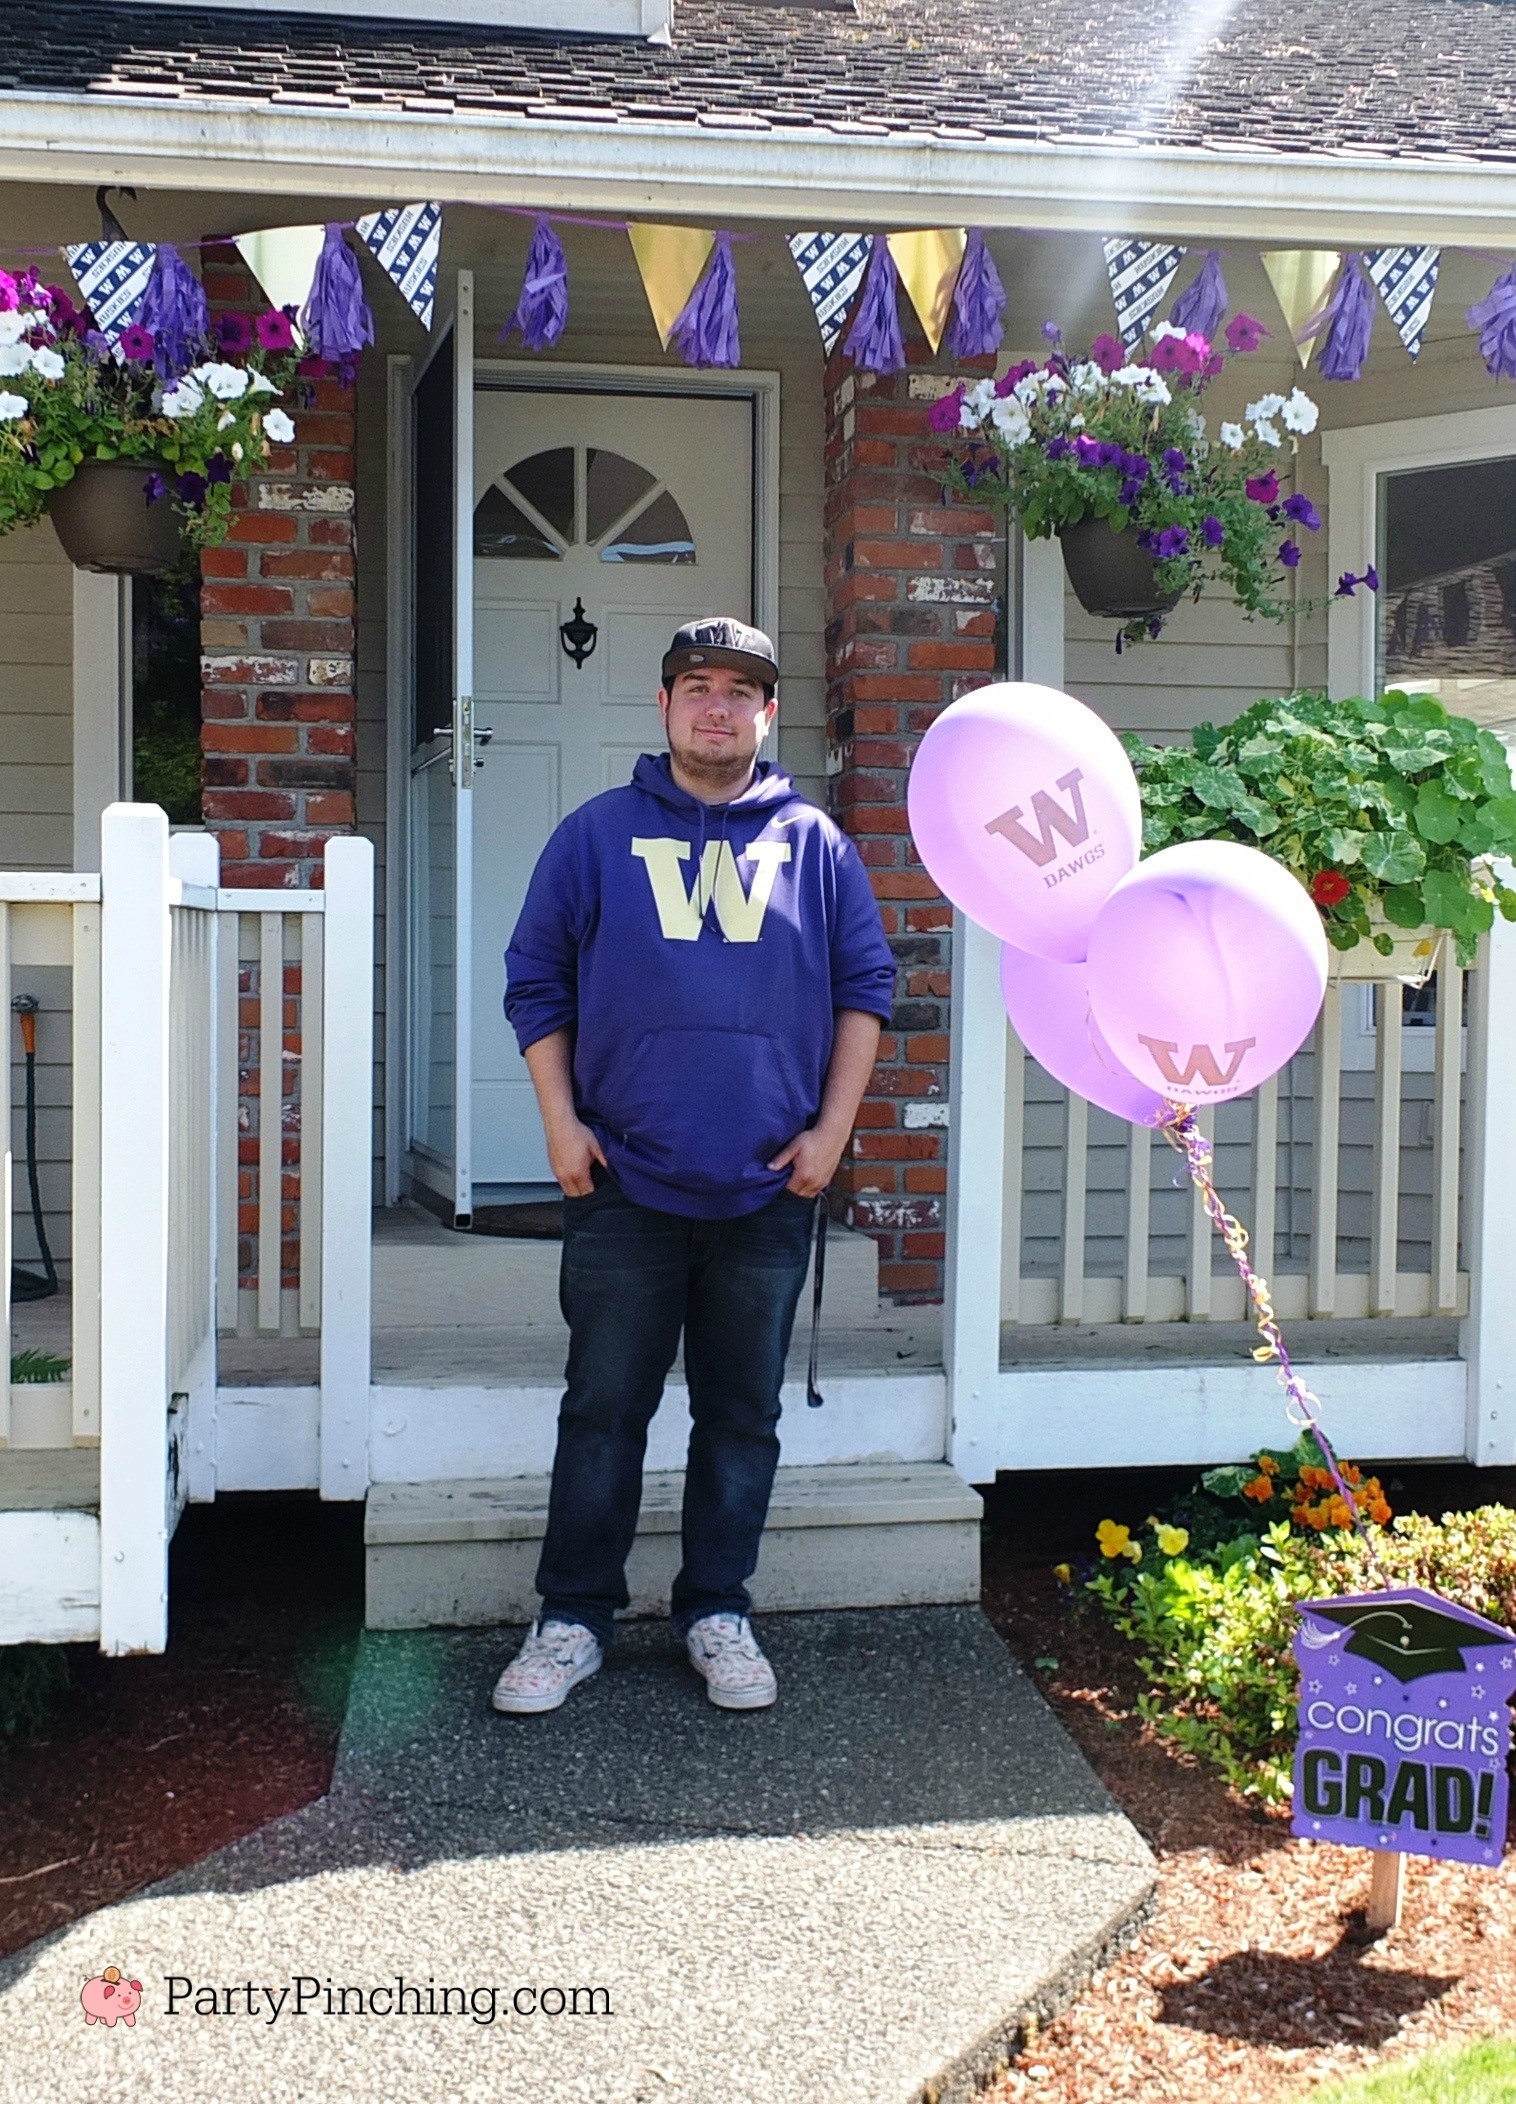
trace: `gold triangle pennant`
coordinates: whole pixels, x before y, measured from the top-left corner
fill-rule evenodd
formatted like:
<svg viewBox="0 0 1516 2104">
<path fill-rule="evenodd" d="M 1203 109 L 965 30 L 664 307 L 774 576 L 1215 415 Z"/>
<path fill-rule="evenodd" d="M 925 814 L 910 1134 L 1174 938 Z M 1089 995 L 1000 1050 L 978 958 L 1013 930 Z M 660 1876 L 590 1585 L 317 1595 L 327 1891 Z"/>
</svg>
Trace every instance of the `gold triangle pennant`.
<svg viewBox="0 0 1516 2104">
<path fill-rule="evenodd" d="M 316 224 L 262 230 L 235 237 L 235 246 L 273 308 L 295 307 L 297 314 L 306 303 L 325 236 L 325 225 Z"/>
<path fill-rule="evenodd" d="M 885 241 L 934 355 L 941 345 L 967 243 L 967 230 L 961 227 L 889 233 Z"/>
<path fill-rule="evenodd" d="M 672 328 L 703 273 L 715 246 L 714 234 L 702 229 L 666 225 L 629 223 L 627 231 L 662 347 L 667 350 Z"/>
<path fill-rule="evenodd" d="M 1261 260 L 1268 275 L 1303 367 L 1308 365 L 1316 338 L 1297 341 L 1299 331 L 1321 307 L 1343 259 L 1339 251 L 1294 250 L 1262 253 Z"/>
</svg>

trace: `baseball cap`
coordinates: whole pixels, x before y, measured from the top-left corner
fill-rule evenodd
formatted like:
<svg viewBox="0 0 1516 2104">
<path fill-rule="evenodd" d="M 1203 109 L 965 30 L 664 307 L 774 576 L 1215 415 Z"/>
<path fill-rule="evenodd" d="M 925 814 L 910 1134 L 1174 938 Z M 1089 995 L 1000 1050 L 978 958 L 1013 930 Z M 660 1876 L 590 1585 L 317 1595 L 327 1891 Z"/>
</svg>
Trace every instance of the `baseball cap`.
<svg viewBox="0 0 1516 2104">
<path fill-rule="evenodd" d="M 708 617 L 686 623 L 677 630 L 662 660 L 662 682 L 666 689 L 679 674 L 707 666 L 720 666 L 744 672 L 767 686 L 777 685 L 778 671 L 774 645 L 764 632 L 730 617 Z"/>
</svg>

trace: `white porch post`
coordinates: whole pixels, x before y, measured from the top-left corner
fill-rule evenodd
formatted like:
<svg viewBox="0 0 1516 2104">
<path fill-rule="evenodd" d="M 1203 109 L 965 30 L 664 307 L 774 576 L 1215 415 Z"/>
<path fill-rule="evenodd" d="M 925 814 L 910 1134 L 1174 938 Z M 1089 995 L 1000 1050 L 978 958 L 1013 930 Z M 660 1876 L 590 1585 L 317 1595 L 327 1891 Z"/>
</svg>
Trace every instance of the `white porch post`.
<svg viewBox="0 0 1516 2104">
<path fill-rule="evenodd" d="M 955 913 L 952 976 L 950 1121 L 944 1350 L 949 1412 L 948 1458 L 968 1481 L 991 1481 L 1008 1442 L 1000 1421 L 1000 1332 L 1004 1230 L 1003 1178 L 1006 1137 L 1006 1018 L 1000 992 L 998 940 L 962 915 Z M 1018 571 L 1018 678 L 1060 689 L 1064 678 L 1064 570 L 1057 541 L 1018 541 L 1011 546 Z"/>
<path fill-rule="evenodd" d="M 131 579 L 119 576 L 73 570 L 73 715 L 72 720 L 73 868 L 86 872 L 100 868 L 102 815 L 107 807 L 130 794 L 130 711 L 128 705 L 131 656 Z"/>
<path fill-rule="evenodd" d="M 111 1656 L 164 1649 L 167 1639 L 167 1469 L 169 1137 L 169 864 L 167 819 L 158 807 L 115 803 L 102 820 L 100 1332 L 101 1650 Z"/>
<path fill-rule="evenodd" d="M 368 1435 L 371 1371 L 371 1235 L 372 1231 L 374 851 L 366 839 L 345 836 L 327 842 L 325 857 L 322 1173 L 320 1487 L 325 1500 L 363 1499 L 368 1488 Z"/>
<path fill-rule="evenodd" d="M 1516 1042 L 1516 927 L 1498 915 L 1485 943 L 1481 966 L 1470 977 L 1471 1012 L 1467 1064 L 1471 1118 L 1464 1154 L 1467 1182 L 1465 1226 L 1470 1270 L 1470 1314 L 1461 1327 L 1460 1352 L 1467 1364 L 1467 1458 L 1478 1466 L 1509 1466 L 1516 1462 L 1516 1297 L 1511 1288 L 1511 1248 L 1516 1229 L 1516 1097 L 1505 1075 L 1505 1061 Z"/>
</svg>

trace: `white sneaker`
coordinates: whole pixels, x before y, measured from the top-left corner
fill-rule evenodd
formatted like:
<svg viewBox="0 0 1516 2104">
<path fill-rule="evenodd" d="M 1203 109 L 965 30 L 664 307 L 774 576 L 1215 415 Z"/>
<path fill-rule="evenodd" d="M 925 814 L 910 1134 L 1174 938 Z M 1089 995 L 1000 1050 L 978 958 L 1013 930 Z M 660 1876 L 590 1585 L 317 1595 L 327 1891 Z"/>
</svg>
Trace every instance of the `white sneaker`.
<svg viewBox="0 0 1516 2104">
<path fill-rule="evenodd" d="M 690 1627 L 685 1638 L 688 1660 L 706 1681 L 709 1701 L 727 1709 L 757 1709 L 775 1703 L 778 1682 L 753 1633 L 748 1618 L 727 1611 L 702 1618 Z"/>
<path fill-rule="evenodd" d="M 553 1621 L 543 1627 L 534 1621 L 515 1659 L 501 1674 L 492 1694 L 492 1705 L 499 1711 L 525 1714 L 546 1712 L 560 1707 L 573 1687 L 598 1671 L 603 1663 L 603 1650 L 593 1633 L 582 1624 Z"/>
</svg>

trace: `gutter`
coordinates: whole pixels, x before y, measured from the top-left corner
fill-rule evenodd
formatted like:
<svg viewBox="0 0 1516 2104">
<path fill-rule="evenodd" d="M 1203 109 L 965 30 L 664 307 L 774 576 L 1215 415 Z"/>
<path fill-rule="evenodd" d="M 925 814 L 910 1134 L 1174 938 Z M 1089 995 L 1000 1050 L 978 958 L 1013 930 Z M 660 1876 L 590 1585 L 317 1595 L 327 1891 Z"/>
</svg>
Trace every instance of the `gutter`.
<svg viewBox="0 0 1516 2104">
<path fill-rule="evenodd" d="M 1142 147 L 1108 142 L 997 142 L 908 133 L 794 133 L 759 120 L 682 125 L 545 110 L 542 116 L 229 105 L 218 98 L 38 94 L 0 91 L 0 181 L 51 184 L 135 183 L 160 190 L 236 192 L 381 204 L 434 196 L 450 203 L 518 206 L 808 225 L 1032 227 L 1093 233 L 1131 227 L 1144 235 L 1344 247 L 1396 241 L 1502 249 L 1516 248 L 1516 166 L 1450 156 L 1284 155 L 1259 149 Z"/>
</svg>

